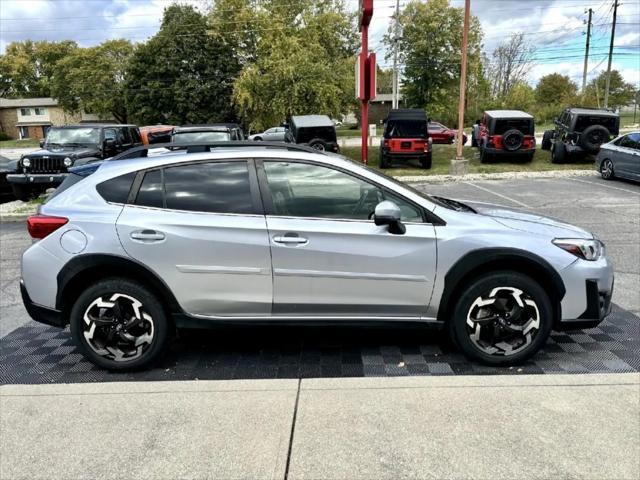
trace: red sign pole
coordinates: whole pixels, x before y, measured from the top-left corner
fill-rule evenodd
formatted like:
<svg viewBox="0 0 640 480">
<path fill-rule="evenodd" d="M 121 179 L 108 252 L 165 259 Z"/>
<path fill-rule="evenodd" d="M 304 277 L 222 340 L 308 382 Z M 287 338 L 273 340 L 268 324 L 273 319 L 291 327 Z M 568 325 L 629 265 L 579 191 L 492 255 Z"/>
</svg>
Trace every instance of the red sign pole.
<svg viewBox="0 0 640 480">
<path fill-rule="evenodd" d="M 361 105 L 361 159 L 364 165 L 368 165 L 368 120 L 369 100 L 368 91 L 369 77 L 368 79 L 369 71 L 367 67 L 368 61 L 368 24 L 361 27 L 362 37 L 362 49 L 360 66 L 361 72 L 360 71 L 361 76 L 364 80 L 364 93 Z"/>
</svg>

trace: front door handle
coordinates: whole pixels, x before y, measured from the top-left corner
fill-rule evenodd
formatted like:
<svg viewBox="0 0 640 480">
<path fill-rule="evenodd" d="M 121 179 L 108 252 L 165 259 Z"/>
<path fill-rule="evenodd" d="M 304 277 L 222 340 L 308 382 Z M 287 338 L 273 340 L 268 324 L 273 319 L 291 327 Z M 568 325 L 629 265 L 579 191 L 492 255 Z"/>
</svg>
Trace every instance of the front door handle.
<svg viewBox="0 0 640 480">
<path fill-rule="evenodd" d="M 275 236 L 273 239 L 275 243 L 286 244 L 290 244 L 299 245 L 308 243 L 308 239 L 297 235 L 286 234 L 286 235 Z"/>
<path fill-rule="evenodd" d="M 161 241 L 165 239 L 165 234 L 154 230 L 138 230 L 140 231 L 135 231 L 130 234 L 130 237 L 134 240 L 145 242 L 156 242 Z"/>
</svg>

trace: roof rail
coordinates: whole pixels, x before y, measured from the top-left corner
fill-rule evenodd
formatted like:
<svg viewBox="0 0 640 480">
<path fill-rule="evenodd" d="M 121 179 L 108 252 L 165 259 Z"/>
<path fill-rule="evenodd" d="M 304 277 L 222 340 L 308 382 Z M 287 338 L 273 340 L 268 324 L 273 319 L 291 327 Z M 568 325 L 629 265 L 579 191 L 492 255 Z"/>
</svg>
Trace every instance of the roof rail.
<svg viewBox="0 0 640 480">
<path fill-rule="evenodd" d="M 292 144 L 280 142 L 250 141 L 225 141 L 221 142 L 174 143 L 166 143 L 145 145 L 133 148 L 119 154 L 107 160 L 110 161 L 138 158 L 143 158 L 148 156 L 148 151 L 152 149 L 165 148 L 173 150 L 185 150 L 189 153 L 209 152 L 217 148 L 256 148 L 279 149 L 293 151 L 324 154 L 324 152 L 305 145 Z"/>
</svg>

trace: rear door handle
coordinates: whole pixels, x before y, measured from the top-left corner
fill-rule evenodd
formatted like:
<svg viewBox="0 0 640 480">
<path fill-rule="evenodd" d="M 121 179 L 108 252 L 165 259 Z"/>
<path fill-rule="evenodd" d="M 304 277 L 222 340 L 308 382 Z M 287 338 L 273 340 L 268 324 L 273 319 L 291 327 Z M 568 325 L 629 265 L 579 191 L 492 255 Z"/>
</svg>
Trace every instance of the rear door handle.
<svg viewBox="0 0 640 480">
<path fill-rule="evenodd" d="M 295 244 L 299 245 L 308 243 L 308 239 L 300 236 L 287 234 L 288 235 L 276 236 L 273 238 L 274 242 L 282 244 Z"/>
<path fill-rule="evenodd" d="M 154 230 L 138 230 L 140 231 L 135 231 L 130 234 L 130 237 L 134 240 L 145 242 L 156 242 L 161 241 L 165 239 L 165 234 Z"/>
</svg>

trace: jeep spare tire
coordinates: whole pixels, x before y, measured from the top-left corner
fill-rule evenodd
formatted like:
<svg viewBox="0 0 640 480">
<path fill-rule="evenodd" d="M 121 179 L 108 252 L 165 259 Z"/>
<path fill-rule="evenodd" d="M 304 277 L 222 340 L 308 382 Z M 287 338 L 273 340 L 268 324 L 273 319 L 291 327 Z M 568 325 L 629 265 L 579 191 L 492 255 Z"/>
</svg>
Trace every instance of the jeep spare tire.
<svg viewBox="0 0 640 480">
<path fill-rule="evenodd" d="M 551 148 L 552 141 L 551 140 L 553 136 L 554 132 L 553 130 L 548 130 L 543 133 L 543 135 L 541 145 L 541 149 L 544 150 L 550 150 Z"/>
<path fill-rule="evenodd" d="M 610 134 L 607 128 L 601 125 L 591 125 L 584 130 L 579 139 L 579 145 L 586 151 L 590 153 L 597 153 L 599 150 L 602 144 L 609 140 Z"/>
<path fill-rule="evenodd" d="M 509 130 L 503 134 L 502 141 L 505 150 L 510 151 L 516 151 L 523 145 L 524 135 L 518 130 L 513 129 Z"/>
<path fill-rule="evenodd" d="M 327 146 L 325 142 L 321 139 L 316 139 L 311 140 L 308 145 L 313 148 L 320 151 L 325 151 L 327 150 Z"/>
</svg>

